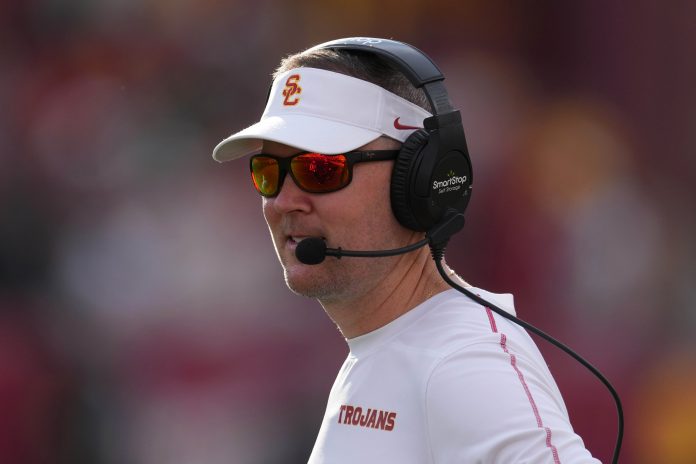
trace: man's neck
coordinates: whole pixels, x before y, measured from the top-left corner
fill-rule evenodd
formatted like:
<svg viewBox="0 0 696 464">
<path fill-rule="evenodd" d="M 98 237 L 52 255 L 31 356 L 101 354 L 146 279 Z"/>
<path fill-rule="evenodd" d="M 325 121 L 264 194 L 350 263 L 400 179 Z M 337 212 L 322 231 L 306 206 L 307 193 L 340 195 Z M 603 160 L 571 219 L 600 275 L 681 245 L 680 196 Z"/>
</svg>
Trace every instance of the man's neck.
<svg viewBox="0 0 696 464">
<path fill-rule="evenodd" d="M 417 254 L 408 266 L 397 266 L 396 269 L 403 269 L 403 272 L 392 272 L 385 276 L 384 280 L 369 292 L 352 298 L 333 301 L 320 301 L 326 312 L 336 324 L 345 338 L 350 339 L 373 331 L 391 322 L 435 295 L 450 288 L 448 284 L 439 275 L 434 263 L 427 252 Z"/>
</svg>

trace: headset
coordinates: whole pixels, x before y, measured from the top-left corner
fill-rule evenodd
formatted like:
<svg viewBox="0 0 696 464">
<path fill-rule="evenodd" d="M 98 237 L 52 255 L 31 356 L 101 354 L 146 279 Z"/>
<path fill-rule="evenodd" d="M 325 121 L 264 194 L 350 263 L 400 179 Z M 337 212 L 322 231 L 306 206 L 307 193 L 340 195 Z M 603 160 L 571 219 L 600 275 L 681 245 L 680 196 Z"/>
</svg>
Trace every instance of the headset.
<svg viewBox="0 0 696 464">
<path fill-rule="evenodd" d="M 426 238 L 412 245 L 392 250 L 370 251 L 356 251 L 328 248 L 321 238 L 308 238 L 298 244 L 296 254 L 299 260 L 306 264 L 318 264 L 328 256 L 380 257 L 406 253 L 428 244 L 440 274 L 447 283 L 476 302 L 545 339 L 578 361 L 600 380 L 610 392 L 617 408 L 617 436 L 612 462 L 618 462 L 623 434 L 623 409 L 617 392 L 608 380 L 591 364 L 567 346 L 534 326 L 512 315 L 454 282 L 445 271 L 442 265 L 444 250 L 451 236 L 463 228 L 465 211 L 471 196 L 473 178 L 471 163 L 459 111 L 454 109 L 444 85 L 444 75 L 431 59 L 421 51 L 409 44 L 389 39 L 362 37 L 350 37 L 331 41 L 317 45 L 312 50 L 323 49 L 367 52 L 382 58 L 405 75 L 415 88 L 422 88 L 432 108 L 432 116 L 424 119 L 424 128 L 413 132 L 403 143 L 393 168 L 390 189 L 390 197 L 393 212 L 400 224 L 409 229 L 426 232 Z"/>
<path fill-rule="evenodd" d="M 459 111 L 453 108 L 443 82 L 446 77 L 428 56 L 409 44 L 387 39 L 355 37 L 335 40 L 318 45 L 312 49 L 362 51 L 378 55 L 402 72 L 416 88 L 422 88 L 432 108 L 433 116 L 424 119 L 424 129 L 413 132 L 403 144 L 395 162 L 391 180 L 390 193 L 392 209 L 399 223 L 405 227 L 417 231 L 428 231 L 441 222 L 448 211 L 454 211 L 463 214 L 469 201 L 472 185 L 472 169 L 463 128 Z"/>
</svg>

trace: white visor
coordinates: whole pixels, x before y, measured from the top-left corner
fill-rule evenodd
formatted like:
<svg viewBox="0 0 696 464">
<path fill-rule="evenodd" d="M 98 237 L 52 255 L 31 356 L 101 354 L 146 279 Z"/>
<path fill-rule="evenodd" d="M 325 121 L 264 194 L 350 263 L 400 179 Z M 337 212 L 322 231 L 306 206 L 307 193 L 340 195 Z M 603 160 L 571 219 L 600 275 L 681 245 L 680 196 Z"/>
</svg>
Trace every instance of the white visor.
<svg viewBox="0 0 696 464">
<path fill-rule="evenodd" d="M 372 83 L 339 73 L 313 68 L 300 67 L 286 72 L 278 76 L 273 83 L 265 110 L 259 122 L 226 138 L 214 148 L 213 159 L 222 162 L 260 152 L 264 141 L 272 141 L 295 147 L 300 150 L 330 154 L 345 153 L 356 149 L 384 135 L 403 142 L 416 130 L 423 127 L 423 120 L 432 115 L 422 108 Z"/>
</svg>

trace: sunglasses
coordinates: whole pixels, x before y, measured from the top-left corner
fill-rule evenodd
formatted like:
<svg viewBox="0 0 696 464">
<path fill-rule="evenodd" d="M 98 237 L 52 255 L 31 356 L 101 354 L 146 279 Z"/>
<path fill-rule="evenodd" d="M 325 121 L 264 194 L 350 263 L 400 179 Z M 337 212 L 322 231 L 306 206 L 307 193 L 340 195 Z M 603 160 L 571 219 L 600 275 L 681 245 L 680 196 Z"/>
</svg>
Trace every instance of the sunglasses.
<svg viewBox="0 0 696 464">
<path fill-rule="evenodd" d="M 251 157 L 250 162 L 251 176 L 255 188 L 263 197 L 273 197 L 278 194 L 288 171 L 298 187 L 305 192 L 314 193 L 327 193 L 339 190 L 347 186 L 351 182 L 353 167 L 356 163 L 374 161 L 395 160 L 400 150 L 374 150 L 372 151 L 354 151 L 343 154 L 328 155 L 310 152 L 302 152 L 289 157 L 282 157 L 266 154 L 258 154 Z"/>
</svg>

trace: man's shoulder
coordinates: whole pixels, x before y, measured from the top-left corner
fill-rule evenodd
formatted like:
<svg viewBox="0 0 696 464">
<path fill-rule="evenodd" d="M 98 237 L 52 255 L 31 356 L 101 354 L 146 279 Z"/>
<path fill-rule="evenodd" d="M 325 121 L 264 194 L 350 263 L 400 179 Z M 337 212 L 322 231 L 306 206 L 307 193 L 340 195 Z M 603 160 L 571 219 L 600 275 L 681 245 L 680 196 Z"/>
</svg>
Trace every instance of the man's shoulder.
<svg viewBox="0 0 696 464">
<path fill-rule="evenodd" d="M 422 313 L 399 338 L 400 343 L 415 348 L 427 350 L 433 355 L 441 357 L 479 343 L 497 343 L 498 338 L 495 334 L 499 326 L 507 327 L 506 322 L 502 317 L 496 315 L 489 309 L 479 304 L 455 290 L 447 290 L 426 301 L 421 308 L 415 308 Z M 496 294 L 472 287 L 473 292 L 510 313 L 515 315 L 512 294 Z"/>
</svg>

